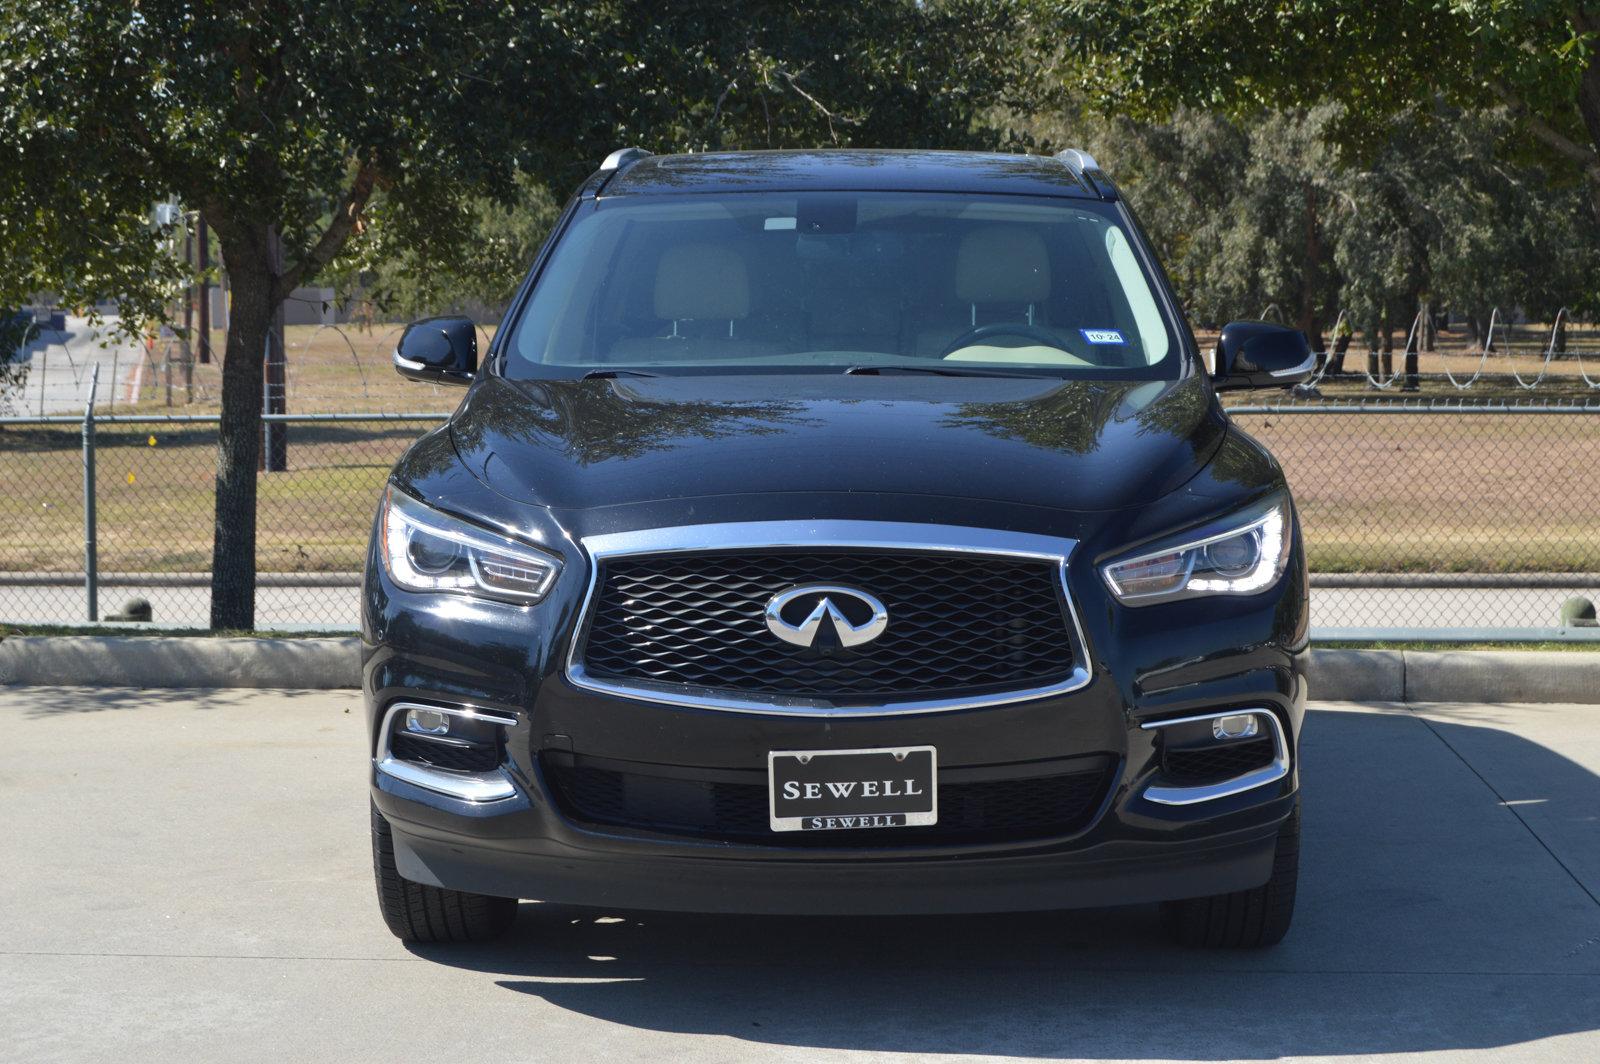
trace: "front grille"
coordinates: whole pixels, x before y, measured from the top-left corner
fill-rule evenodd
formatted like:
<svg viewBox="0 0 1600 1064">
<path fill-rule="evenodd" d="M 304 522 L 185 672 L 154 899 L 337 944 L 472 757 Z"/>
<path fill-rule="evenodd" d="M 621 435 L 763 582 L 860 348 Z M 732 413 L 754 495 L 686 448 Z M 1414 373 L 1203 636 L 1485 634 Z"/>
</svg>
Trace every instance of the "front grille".
<svg viewBox="0 0 1600 1064">
<path fill-rule="evenodd" d="M 1224 781 L 1270 765 L 1277 755 L 1273 738 L 1264 737 L 1251 740 L 1198 747 L 1164 750 L 1162 758 L 1162 772 L 1174 784 L 1189 786 Z"/>
<path fill-rule="evenodd" d="M 500 755 L 496 746 L 487 744 L 461 746 L 422 739 L 402 732 L 391 737 L 390 754 L 400 760 L 424 763 L 440 768 L 477 772 L 492 771 L 500 765 Z"/>
<path fill-rule="evenodd" d="M 562 814 L 581 824 L 683 836 L 754 842 L 772 846 L 845 848 L 942 845 L 1046 838 L 1072 833 L 1086 826 L 1098 808 L 1113 775 L 1117 759 L 1103 754 L 1036 766 L 1040 775 L 949 783 L 941 772 L 938 793 L 938 824 L 927 826 L 839 831 L 775 832 L 770 830 L 767 782 L 763 773 L 718 773 L 748 776 L 748 781 L 699 779 L 641 773 L 612 763 L 594 764 L 572 756 L 546 753 L 540 763 Z"/>
<path fill-rule="evenodd" d="M 907 700 L 1045 686 L 1068 679 L 1074 668 L 1074 652 L 1057 563 L 982 554 L 843 551 L 726 552 L 617 558 L 603 561 L 582 659 L 589 674 L 612 682 L 691 686 L 725 692 L 856 702 Z M 772 595 L 810 583 L 843 584 L 880 598 L 890 615 L 887 631 L 869 644 L 825 654 L 779 641 L 766 627 L 763 610 Z"/>
</svg>

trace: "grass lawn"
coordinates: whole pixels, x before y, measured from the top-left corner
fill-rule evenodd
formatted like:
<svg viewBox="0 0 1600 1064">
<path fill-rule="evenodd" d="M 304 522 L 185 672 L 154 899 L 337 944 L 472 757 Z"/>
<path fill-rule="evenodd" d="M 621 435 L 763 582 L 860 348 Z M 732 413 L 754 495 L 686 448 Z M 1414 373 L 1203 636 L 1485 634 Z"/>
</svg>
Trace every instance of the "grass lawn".
<svg viewBox="0 0 1600 1064">
<path fill-rule="evenodd" d="M 289 426 L 289 471 L 259 476 L 258 567 L 263 571 L 347 571 L 360 569 L 373 515 L 388 472 L 406 446 L 437 423 L 410 422 L 393 425 Z M 106 572 L 202 571 L 210 569 L 216 436 L 213 426 L 173 431 L 159 425 L 102 426 L 97 457 L 99 567 Z M 0 429 L 0 571 L 74 571 L 82 569 L 81 457 L 79 431 L 50 429 Z"/>
<path fill-rule="evenodd" d="M 285 328 L 288 411 L 292 413 L 450 412 L 460 400 L 461 389 L 424 384 L 403 379 L 393 369 L 391 357 L 404 325 L 378 324 L 368 328 L 349 323 L 337 327 L 289 326 Z M 185 387 L 181 362 L 173 371 L 173 405 L 166 404 L 166 361 L 180 358 L 176 340 L 157 340 L 147 361 L 132 372 L 117 374 L 123 380 L 113 403 L 116 413 L 218 413 L 220 408 L 221 359 L 192 367 L 192 387 Z M 496 328 L 492 325 L 479 329 L 479 355 L 485 351 Z M 212 332 L 212 350 L 219 353 L 224 349 L 225 334 Z"/>
<path fill-rule="evenodd" d="M 1269 447 L 1282 464 L 1298 502 L 1315 572 L 1387 571 L 1422 572 L 1600 571 L 1600 415 L 1274 415 L 1238 415 L 1236 424 Z"/>
<path fill-rule="evenodd" d="M 1239 426 L 1268 445 L 1283 464 L 1296 493 L 1314 570 L 1421 572 L 1600 571 L 1600 416 L 1302 415 L 1240 415 Z M 359 570 L 379 492 L 395 459 L 430 423 L 410 422 L 393 425 L 290 426 L 290 471 L 260 476 L 259 567 L 266 572 Z M 104 426 L 97 458 L 100 567 L 105 571 L 197 571 L 209 567 L 216 432 L 210 426 L 173 431 L 159 425 Z M 0 429 L 0 571 L 75 571 L 82 566 L 80 433 L 69 427 Z"/>
<path fill-rule="evenodd" d="M 1236 424 L 1272 448 L 1296 492 L 1314 570 L 1323 572 L 1600 571 L 1600 415 L 1237 415 Z M 359 569 L 379 491 L 396 457 L 433 423 L 407 422 L 396 425 L 290 426 L 290 471 L 261 476 L 258 564 L 263 571 L 334 571 Z M 197 571 L 210 567 L 216 438 L 213 426 L 179 429 L 153 425 L 101 426 L 98 460 L 100 567 L 106 571 Z M 82 568 L 81 459 L 78 427 L 0 428 L 0 571 L 74 571 Z M 290 412 L 449 412 L 462 392 L 401 380 L 388 363 L 401 326 L 292 327 L 287 330 Z M 162 370 L 149 364 L 117 394 L 115 413 L 216 413 L 220 365 L 195 366 L 194 403 L 167 407 Z M 1444 333 L 1440 354 L 1422 356 L 1425 372 L 1450 365 L 1464 378 L 1478 358 L 1461 351 L 1463 336 Z M 1501 383 L 1464 393 L 1430 381 L 1423 398 L 1552 396 L 1549 383 L 1535 394 Z M 1552 367 L 1567 395 L 1581 396 L 1586 390 L 1571 359 Z M 1530 377 L 1539 347 L 1532 332 L 1508 347 Z M 1329 394 L 1361 398 L 1377 394 L 1355 382 L 1326 385 Z M 1282 393 L 1230 394 L 1230 403 L 1275 403 Z M 1365 366 L 1365 353 L 1352 351 L 1346 364 L 1354 370 Z M 1489 367 L 1507 368 L 1507 355 L 1494 354 Z M 1600 353 L 1588 368 L 1600 381 Z"/>
</svg>

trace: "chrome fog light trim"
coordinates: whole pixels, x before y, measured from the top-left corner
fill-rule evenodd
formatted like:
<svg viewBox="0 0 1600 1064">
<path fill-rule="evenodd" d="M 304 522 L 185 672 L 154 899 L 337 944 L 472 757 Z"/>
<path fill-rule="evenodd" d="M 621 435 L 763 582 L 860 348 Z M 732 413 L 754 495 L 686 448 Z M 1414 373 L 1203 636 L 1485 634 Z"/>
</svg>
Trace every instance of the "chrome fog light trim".
<svg viewBox="0 0 1600 1064">
<path fill-rule="evenodd" d="M 1154 803 L 1175 806 L 1186 806 L 1224 798 L 1279 781 L 1289 774 L 1290 762 L 1286 738 L 1277 715 L 1269 710 L 1263 709 L 1245 713 L 1235 710 L 1145 723 L 1141 725 L 1142 730 L 1157 730 L 1175 725 L 1211 721 L 1214 735 L 1221 720 L 1246 716 L 1266 720 L 1274 743 L 1275 757 L 1270 764 L 1232 778 L 1214 783 L 1187 787 L 1152 784 L 1146 787 L 1144 797 Z"/>
<path fill-rule="evenodd" d="M 484 774 L 467 774 L 431 768 L 411 762 L 397 760 L 391 757 L 378 761 L 374 767 L 381 773 L 427 790 L 465 801 L 478 803 L 502 800 L 515 796 L 516 788 L 502 770 Z"/>
<path fill-rule="evenodd" d="M 451 707 L 409 702 L 395 702 L 386 710 L 378 733 L 373 761 L 376 771 L 421 788 L 469 802 L 491 802 L 516 796 L 516 787 L 504 770 L 482 773 L 468 773 L 440 769 L 394 758 L 390 750 L 390 739 L 397 715 L 415 710 L 480 721 L 510 727 L 517 723 L 515 718 L 465 707 Z"/>
</svg>

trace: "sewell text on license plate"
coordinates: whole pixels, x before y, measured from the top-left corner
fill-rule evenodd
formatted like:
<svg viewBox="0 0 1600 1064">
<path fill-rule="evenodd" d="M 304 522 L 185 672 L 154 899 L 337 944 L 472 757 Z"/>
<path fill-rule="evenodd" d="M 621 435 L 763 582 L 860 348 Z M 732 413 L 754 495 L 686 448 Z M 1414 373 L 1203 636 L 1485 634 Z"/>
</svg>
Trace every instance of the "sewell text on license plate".
<svg viewBox="0 0 1600 1064">
<path fill-rule="evenodd" d="M 928 746 L 824 751 L 774 751 L 769 753 L 769 801 L 771 829 L 775 831 L 830 830 L 936 825 L 937 821 L 937 769 L 935 748 Z"/>
</svg>

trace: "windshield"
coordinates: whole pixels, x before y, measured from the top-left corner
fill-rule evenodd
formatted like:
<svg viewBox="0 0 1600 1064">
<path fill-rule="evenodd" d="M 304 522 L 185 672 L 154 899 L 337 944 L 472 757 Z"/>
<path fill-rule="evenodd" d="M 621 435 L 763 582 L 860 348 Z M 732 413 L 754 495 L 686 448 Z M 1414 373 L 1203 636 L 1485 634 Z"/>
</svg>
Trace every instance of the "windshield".
<svg viewBox="0 0 1600 1064">
<path fill-rule="evenodd" d="M 539 279 L 505 349 L 507 375 L 518 378 L 762 371 L 990 373 L 1147 379 L 1175 379 L 1179 370 L 1178 343 L 1115 207 L 1097 202 L 1028 197 L 894 193 L 736 194 L 602 199 L 571 222 Z"/>
</svg>

